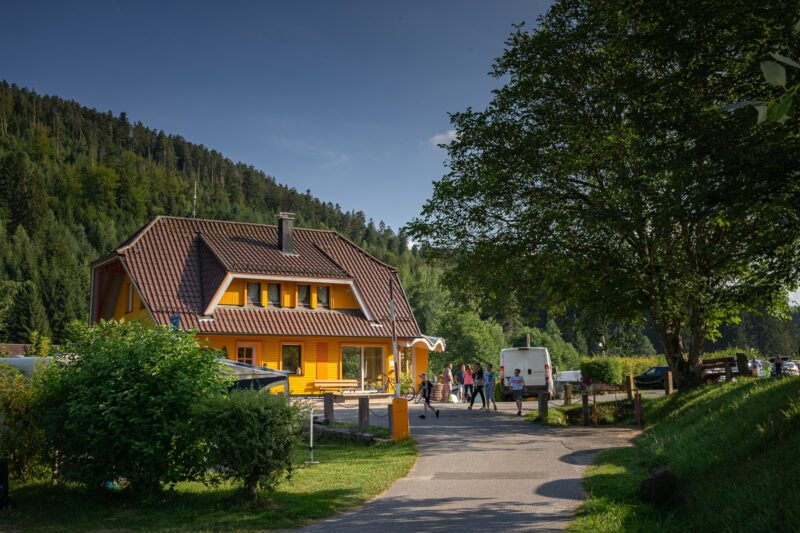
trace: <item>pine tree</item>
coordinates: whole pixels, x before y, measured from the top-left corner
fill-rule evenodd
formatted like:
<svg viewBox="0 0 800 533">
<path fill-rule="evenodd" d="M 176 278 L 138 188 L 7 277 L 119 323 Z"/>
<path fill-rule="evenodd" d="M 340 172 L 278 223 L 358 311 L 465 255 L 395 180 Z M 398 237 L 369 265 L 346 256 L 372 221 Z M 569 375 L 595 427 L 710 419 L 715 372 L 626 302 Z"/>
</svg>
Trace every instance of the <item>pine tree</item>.
<svg viewBox="0 0 800 533">
<path fill-rule="evenodd" d="M 51 333 L 46 311 L 35 285 L 31 281 L 26 281 L 19 288 L 15 295 L 8 327 L 8 340 L 12 342 L 26 343 L 31 341 L 33 332 L 37 332 L 42 336 L 49 337 Z"/>
</svg>

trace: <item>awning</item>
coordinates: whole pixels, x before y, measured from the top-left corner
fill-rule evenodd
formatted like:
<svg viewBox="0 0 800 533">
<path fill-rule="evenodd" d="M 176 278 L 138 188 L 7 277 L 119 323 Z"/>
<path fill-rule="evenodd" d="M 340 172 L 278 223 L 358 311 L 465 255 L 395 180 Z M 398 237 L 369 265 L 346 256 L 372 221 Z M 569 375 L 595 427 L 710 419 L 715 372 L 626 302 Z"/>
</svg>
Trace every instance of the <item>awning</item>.
<svg viewBox="0 0 800 533">
<path fill-rule="evenodd" d="M 403 347 L 422 347 L 427 348 L 428 351 L 439 352 L 443 352 L 446 348 L 445 340 L 441 337 L 425 336 L 414 338 L 406 342 Z"/>
</svg>

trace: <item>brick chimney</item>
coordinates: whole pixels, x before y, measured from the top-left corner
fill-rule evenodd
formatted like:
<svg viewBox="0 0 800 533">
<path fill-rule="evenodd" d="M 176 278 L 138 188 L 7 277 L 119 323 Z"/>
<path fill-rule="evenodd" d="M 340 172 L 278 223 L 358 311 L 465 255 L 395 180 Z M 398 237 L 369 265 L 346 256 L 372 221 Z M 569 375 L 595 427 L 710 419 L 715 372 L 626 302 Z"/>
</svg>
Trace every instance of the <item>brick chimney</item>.
<svg viewBox="0 0 800 533">
<path fill-rule="evenodd" d="M 279 212 L 277 219 L 278 225 L 278 246 L 283 254 L 294 254 L 292 236 L 294 213 Z"/>
</svg>

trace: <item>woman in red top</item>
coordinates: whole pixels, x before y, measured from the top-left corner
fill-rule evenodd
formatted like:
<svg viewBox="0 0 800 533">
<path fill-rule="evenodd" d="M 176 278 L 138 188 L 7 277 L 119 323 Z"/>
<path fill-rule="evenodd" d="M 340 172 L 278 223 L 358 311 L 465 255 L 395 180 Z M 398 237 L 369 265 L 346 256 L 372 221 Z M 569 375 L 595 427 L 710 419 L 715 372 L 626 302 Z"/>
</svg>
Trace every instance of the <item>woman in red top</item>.
<svg viewBox="0 0 800 533">
<path fill-rule="evenodd" d="M 470 365 L 466 365 L 464 372 L 464 400 L 465 402 L 472 398 L 474 382 L 472 372 Z"/>
</svg>

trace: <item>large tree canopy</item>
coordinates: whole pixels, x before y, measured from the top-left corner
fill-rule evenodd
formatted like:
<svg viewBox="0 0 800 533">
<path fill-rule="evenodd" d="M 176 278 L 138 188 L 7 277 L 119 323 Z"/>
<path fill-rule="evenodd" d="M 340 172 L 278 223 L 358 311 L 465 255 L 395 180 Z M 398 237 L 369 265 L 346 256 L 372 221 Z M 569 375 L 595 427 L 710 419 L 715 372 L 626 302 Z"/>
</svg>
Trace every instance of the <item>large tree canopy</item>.
<svg viewBox="0 0 800 533">
<path fill-rule="evenodd" d="M 448 148 L 450 173 L 438 182 L 420 217 L 411 224 L 412 234 L 452 261 L 450 281 L 484 298 L 486 304 L 546 295 L 553 304 L 569 304 L 601 319 L 627 321 L 650 317 L 658 330 L 680 387 L 699 384 L 703 340 L 743 310 L 780 307 L 797 278 L 800 220 L 800 135 L 775 123 L 756 127 L 752 110 L 724 113 L 723 106 L 764 93 L 759 63 L 771 50 L 797 57 L 798 43 L 790 35 L 799 8 L 796 0 L 755 3 L 748 0 L 732 0 L 724 4 L 690 1 L 558 0 L 533 32 L 518 27 L 492 74 L 505 83 L 484 111 L 469 110 L 451 116 L 458 135 Z"/>
</svg>

